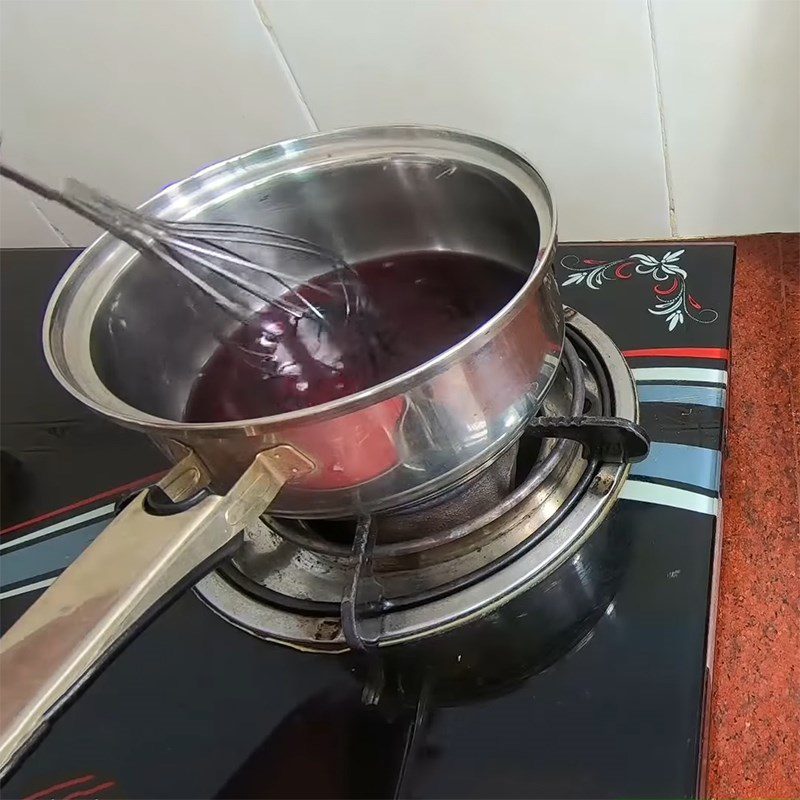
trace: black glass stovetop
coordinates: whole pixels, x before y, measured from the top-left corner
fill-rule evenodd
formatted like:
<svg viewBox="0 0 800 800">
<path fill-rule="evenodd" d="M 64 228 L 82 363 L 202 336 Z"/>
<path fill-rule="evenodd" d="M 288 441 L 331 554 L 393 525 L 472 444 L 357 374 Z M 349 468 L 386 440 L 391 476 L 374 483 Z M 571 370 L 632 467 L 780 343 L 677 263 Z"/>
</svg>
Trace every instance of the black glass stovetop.
<svg viewBox="0 0 800 800">
<path fill-rule="evenodd" d="M 720 484 L 734 252 L 732 245 L 566 245 L 560 246 L 555 266 L 564 300 L 605 329 L 627 356 L 638 385 L 642 420 L 655 444 L 648 460 L 635 466 L 610 519 L 614 531 L 630 539 L 630 559 L 614 599 L 582 642 L 543 671 L 495 695 L 447 706 L 430 701 L 422 721 L 409 710 L 389 715 L 363 703 L 360 679 L 340 657 L 300 652 L 260 641 L 219 619 L 190 591 L 179 597 L 114 660 L 63 715 L 4 787 L 5 798 L 388 797 L 693 797 L 701 790 L 704 716 L 714 598 L 714 566 L 720 519 Z M 102 528 L 116 496 L 166 466 L 145 437 L 115 427 L 92 415 L 60 389 L 43 362 L 39 332 L 46 299 L 77 250 L 7 250 L 2 253 L 2 536 L 0 540 L 0 613 L 7 628 Z"/>
</svg>

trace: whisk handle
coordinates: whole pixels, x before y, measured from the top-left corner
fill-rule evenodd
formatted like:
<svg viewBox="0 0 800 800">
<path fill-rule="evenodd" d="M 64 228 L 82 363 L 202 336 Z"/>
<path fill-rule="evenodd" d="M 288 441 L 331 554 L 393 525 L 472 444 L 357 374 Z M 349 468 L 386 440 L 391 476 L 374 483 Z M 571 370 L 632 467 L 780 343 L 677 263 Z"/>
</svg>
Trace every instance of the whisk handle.
<svg viewBox="0 0 800 800">
<path fill-rule="evenodd" d="M 142 250 L 143 244 L 124 227 L 117 224 L 115 220 L 87 205 L 81 200 L 69 193 L 55 189 L 0 162 L 0 175 L 23 187 L 45 199 L 56 202 L 97 225 L 138 250 Z"/>
</svg>

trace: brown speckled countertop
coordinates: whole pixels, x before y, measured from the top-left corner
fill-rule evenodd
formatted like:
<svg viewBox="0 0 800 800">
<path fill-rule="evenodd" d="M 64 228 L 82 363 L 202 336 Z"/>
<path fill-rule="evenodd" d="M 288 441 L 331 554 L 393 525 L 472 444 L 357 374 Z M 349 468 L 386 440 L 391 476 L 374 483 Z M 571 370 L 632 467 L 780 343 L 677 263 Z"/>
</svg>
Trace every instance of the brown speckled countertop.
<svg viewBox="0 0 800 800">
<path fill-rule="evenodd" d="M 709 750 L 708 795 L 713 798 L 746 797 L 800 797 L 800 457 L 800 234 L 774 234 L 738 238 L 734 300 L 727 457 L 724 468 L 723 535 Z"/>
</svg>

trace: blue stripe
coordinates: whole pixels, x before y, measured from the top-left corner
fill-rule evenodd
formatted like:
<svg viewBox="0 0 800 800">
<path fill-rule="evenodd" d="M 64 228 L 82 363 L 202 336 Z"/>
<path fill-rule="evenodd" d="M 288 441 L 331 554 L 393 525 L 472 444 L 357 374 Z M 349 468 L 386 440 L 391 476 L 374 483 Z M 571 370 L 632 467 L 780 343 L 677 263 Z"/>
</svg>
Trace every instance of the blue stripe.
<svg viewBox="0 0 800 800">
<path fill-rule="evenodd" d="M 656 442 L 652 442 L 650 452 L 646 460 L 632 466 L 631 475 L 636 475 L 673 481 L 700 487 L 718 492 L 720 487 L 720 473 L 721 459 L 719 451 L 690 445 Z"/>
<path fill-rule="evenodd" d="M 620 494 L 621 499 L 630 500 L 688 510 L 703 514 L 716 516 L 719 511 L 719 499 L 695 492 L 655 483 L 649 483 L 629 479 L 625 483 Z"/>
<path fill-rule="evenodd" d="M 104 519 L 36 544 L 32 544 L 15 551 L 4 554 L 0 558 L 0 586 L 5 586 L 63 569 L 69 566 L 100 533 L 108 524 L 109 520 Z"/>
<path fill-rule="evenodd" d="M 657 384 L 645 383 L 636 385 L 640 402 L 654 402 L 673 403 L 683 405 L 698 405 L 724 407 L 725 401 L 725 389 L 721 387 L 697 386 L 682 384 Z"/>
</svg>

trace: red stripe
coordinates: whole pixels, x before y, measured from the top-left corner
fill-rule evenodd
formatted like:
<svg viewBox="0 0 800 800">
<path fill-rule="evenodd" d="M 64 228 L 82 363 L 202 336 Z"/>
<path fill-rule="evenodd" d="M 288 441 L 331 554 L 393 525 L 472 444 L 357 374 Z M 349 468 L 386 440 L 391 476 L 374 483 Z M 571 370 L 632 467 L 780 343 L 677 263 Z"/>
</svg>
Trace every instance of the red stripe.
<svg viewBox="0 0 800 800">
<path fill-rule="evenodd" d="M 49 797 L 54 796 L 57 791 L 95 779 L 95 776 L 90 774 L 61 783 L 54 785 L 29 796 L 23 799 L 26 800 L 38 800 L 38 798 Z"/>
<path fill-rule="evenodd" d="M 98 501 L 110 498 L 159 480 L 165 473 L 162 471 L 111 489 L 69 505 L 49 512 L 17 524 L 1 529 L 0 536 L 6 535 L 78 509 Z"/>
<path fill-rule="evenodd" d="M 101 791 L 115 786 L 115 781 L 109 781 L 86 790 L 77 791 L 65 796 L 64 800 L 76 800 L 77 798 L 88 797 L 96 797 Z"/>
<path fill-rule="evenodd" d="M 627 350 L 623 351 L 623 355 L 629 358 L 642 357 L 668 357 L 689 358 L 716 359 L 729 360 L 729 350 L 717 348 L 656 348 L 654 349 L 647 349 Z"/>
</svg>

